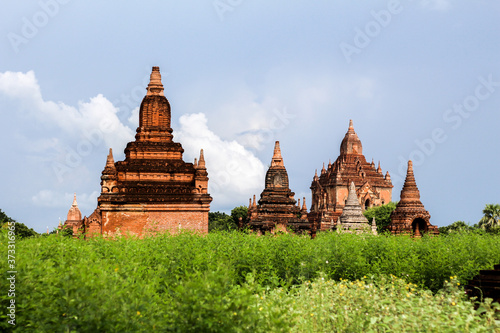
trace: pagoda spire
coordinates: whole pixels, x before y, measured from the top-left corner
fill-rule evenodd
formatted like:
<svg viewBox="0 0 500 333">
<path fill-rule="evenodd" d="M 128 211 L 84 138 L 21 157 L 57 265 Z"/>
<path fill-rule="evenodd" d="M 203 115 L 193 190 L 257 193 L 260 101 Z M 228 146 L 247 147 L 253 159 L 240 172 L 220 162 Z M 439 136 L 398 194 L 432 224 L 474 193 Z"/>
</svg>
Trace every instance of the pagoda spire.
<svg viewBox="0 0 500 333">
<path fill-rule="evenodd" d="M 281 153 L 279 141 L 276 141 L 275 144 L 274 151 L 271 164 L 271 167 L 276 166 L 280 166 L 284 167 L 283 159 Z"/>
<path fill-rule="evenodd" d="M 354 132 L 353 122 L 354 121 L 350 120 L 348 130 L 342 142 L 340 147 L 340 151 L 341 155 L 352 154 L 362 154 L 362 145 L 360 140 L 355 131 Z"/>
<path fill-rule="evenodd" d="M 74 199 L 72 205 L 72 207 L 77 207 L 78 209 L 78 205 L 76 197 L 76 193 L 74 193 Z"/>
<path fill-rule="evenodd" d="M 147 96 L 156 95 L 164 96 L 164 89 L 163 85 L 161 81 L 161 75 L 160 70 L 158 66 L 154 66 L 152 69 L 152 72 L 150 76 L 150 83 L 148 84 L 147 91 Z"/>
<path fill-rule="evenodd" d="M 202 168 L 200 169 L 206 168 L 205 164 L 204 153 L 202 148 L 200 151 L 200 155 L 198 163 L 198 168 Z"/>
<path fill-rule="evenodd" d="M 411 160 L 408 160 L 408 168 L 406 177 L 404 185 L 400 196 L 400 200 L 402 203 L 406 202 L 410 202 L 417 203 L 420 205 L 422 205 L 420 201 L 420 193 L 417 187 L 413 171 L 413 164 Z"/>
<path fill-rule="evenodd" d="M 380 174 L 382 174 L 382 170 L 381 167 L 380 162 L 379 160 L 378 165 L 377 172 Z"/>
<path fill-rule="evenodd" d="M 107 158 L 106 165 L 106 167 L 114 168 L 115 167 L 114 156 L 113 158 L 112 148 L 110 148 L 109 151 Z"/>
</svg>

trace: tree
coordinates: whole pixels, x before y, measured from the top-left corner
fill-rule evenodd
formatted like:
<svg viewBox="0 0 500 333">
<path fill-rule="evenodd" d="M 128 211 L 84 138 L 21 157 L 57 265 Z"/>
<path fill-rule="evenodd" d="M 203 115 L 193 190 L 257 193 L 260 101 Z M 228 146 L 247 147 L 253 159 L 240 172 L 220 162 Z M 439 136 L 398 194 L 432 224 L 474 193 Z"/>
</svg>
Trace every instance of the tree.
<svg viewBox="0 0 500 333">
<path fill-rule="evenodd" d="M 234 223 L 238 226 L 239 224 L 239 218 L 241 217 L 243 222 L 245 222 L 247 218 L 248 212 L 248 207 L 244 206 L 240 206 L 233 208 L 233 210 L 231 212 L 231 216 L 233 219 Z"/>
<path fill-rule="evenodd" d="M 475 229 L 474 227 L 467 224 L 466 222 L 462 221 L 457 221 L 447 226 L 441 227 L 439 227 L 439 233 L 442 234 L 449 234 L 454 233 L 467 232 L 471 231 Z"/>
<path fill-rule="evenodd" d="M 25 238 L 29 237 L 36 236 L 39 234 L 31 228 L 28 227 L 24 224 L 20 222 L 17 222 L 13 219 L 8 216 L 0 209 L 0 225 L 2 229 L 7 229 L 9 226 L 8 222 L 9 223 L 14 223 L 15 231 L 14 229 L 16 237 L 21 238 Z"/>
<path fill-rule="evenodd" d="M 500 204 L 486 204 L 485 209 L 484 207 L 483 212 L 484 216 L 481 219 L 478 224 L 478 228 L 479 227 L 486 230 L 487 231 L 492 231 L 495 229 L 500 228 Z"/>
<path fill-rule="evenodd" d="M 390 220 L 391 213 L 395 210 L 396 206 L 396 202 L 390 202 L 384 205 L 373 207 L 368 209 L 363 212 L 364 215 L 368 220 L 370 224 L 375 216 L 377 228 L 377 232 L 379 233 L 383 232 L 386 227 L 390 224 L 391 218 Z"/>
<path fill-rule="evenodd" d="M 237 225 L 238 224 L 234 223 L 233 217 L 223 212 L 209 212 L 209 224 L 208 226 L 209 232 L 216 231 L 228 231 L 235 230 L 237 229 Z"/>
</svg>

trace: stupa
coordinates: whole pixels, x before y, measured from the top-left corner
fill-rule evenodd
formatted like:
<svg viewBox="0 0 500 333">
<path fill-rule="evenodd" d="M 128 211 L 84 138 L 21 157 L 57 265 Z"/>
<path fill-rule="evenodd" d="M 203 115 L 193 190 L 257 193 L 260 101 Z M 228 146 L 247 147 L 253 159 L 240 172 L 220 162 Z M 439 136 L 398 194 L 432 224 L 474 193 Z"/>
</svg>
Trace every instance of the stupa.
<svg viewBox="0 0 500 333">
<path fill-rule="evenodd" d="M 391 222 L 387 228 L 394 234 L 398 234 L 405 233 L 412 234 L 416 237 L 421 237 L 422 233 L 439 234 L 438 228 L 430 224 L 430 215 L 420 200 L 420 193 L 417 187 L 413 171 L 413 165 L 411 160 L 409 159 L 407 173 L 404 185 L 400 196 L 400 200 L 391 215 Z"/>
<path fill-rule="evenodd" d="M 342 212 L 339 218 L 340 223 L 337 224 L 336 228 L 340 231 L 344 231 L 348 232 L 353 233 L 371 232 L 371 226 L 366 218 L 363 214 L 361 205 L 360 205 L 358 197 L 356 193 L 356 188 L 354 182 L 352 182 L 349 188 L 349 192 L 347 200 Z"/>
<path fill-rule="evenodd" d="M 181 230 L 189 230 L 204 233 L 208 233 L 208 213 L 212 199 L 208 192 L 208 176 L 203 151 L 201 149 L 199 160 L 195 159 L 194 163 L 184 162 L 182 156 L 184 151 L 181 144 L 173 141 L 171 122 L 171 107 L 164 93 L 159 67 L 153 67 L 146 95 L 140 105 L 139 122 L 134 141 L 128 143 L 125 149 L 125 160 L 115 162 L 111 148 L 101 178 L 101 193 L 98 199 L 97 209 L 89 217 L 84 219 L 85 230 L 88 234 L 99 233 L 107 235 L 120 234 L 133 234 L 141 236 L 149 232 L 165 232 L 176 233 Z"/>
<path fill-rule="evenodd" d="M 265 188 L 261 194 L 257 205 L 255 196 L 250 201 L 248 213 L 248 226 L 253 230 L 262 233 L 280 231 L 286 232 L 289 227 L 295 232 L 308 232 L 310 229 L 310 224 L 307 218 L 307 209 L 304 197 L 302 207 L 294 198 L 294 194 L 289 187 L 289 180 L 282 156 L 279 141 L 276 141 L 271 164 L 266 174 L 265 183 Z"/>
</svg>

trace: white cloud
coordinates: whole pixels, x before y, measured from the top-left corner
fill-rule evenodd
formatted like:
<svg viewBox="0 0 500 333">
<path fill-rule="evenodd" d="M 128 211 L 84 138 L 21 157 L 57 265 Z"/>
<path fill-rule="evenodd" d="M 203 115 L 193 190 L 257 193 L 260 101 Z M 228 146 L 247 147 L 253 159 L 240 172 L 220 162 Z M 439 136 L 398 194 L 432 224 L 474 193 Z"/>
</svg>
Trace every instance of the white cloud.
<svg viewBox="0 0 500 333">
<path fill-rule="evenodd" d="M 118 148 L 123 146 L 123 144 L 133 138 L 133 133 L 130 128 L 122 124 L 117 116 L 118 109 L 114 107 L 112 103 L 100 94 L 86 102 L 80 101 L 77 108 L 60 102 L 44 101 L 33 70 L 26 73 L 16 72 L 0 73 L 0 94 L 18 101 L 18 109 L 14 111 L 20 116 L 44 125 L 46 129 L 54 130 L 54 135 L 61 137 L 63 131 L 66 143 L 70 140 L 79 140 L 76 144 L 85 145 L 89 140 L 91 145 L 97 145 L 104 144 L 108 147 Z M 54 138 L 48 139 L 53 142 Z"/>
<path fill-rule="evenodd" d="M 235 141 L 229 141 L 223 140 L 208 128 L 206 116 L 202 113 L 182 115 L 179 120 L 181 126 L 180 130 L 174 133 L 175 141 L 181 142 L 185 150 L 185 161 L 199 156 L 199 151 L 203 148 L 209 179 L 209 191 L 217 205 L 224 206 L 231 205 L 246 204 L 250 196 L 261 192 L 264 184 L 265 166 L 261 161 L 242 145 Z"/>
</svg>

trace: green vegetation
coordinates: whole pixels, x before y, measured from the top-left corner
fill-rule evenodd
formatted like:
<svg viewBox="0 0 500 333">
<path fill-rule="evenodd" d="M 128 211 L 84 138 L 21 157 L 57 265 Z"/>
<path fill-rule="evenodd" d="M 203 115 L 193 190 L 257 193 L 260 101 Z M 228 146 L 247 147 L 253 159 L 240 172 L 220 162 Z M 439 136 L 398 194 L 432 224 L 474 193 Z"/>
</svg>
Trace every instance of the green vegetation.
<svg viewBox="0 0 500 333">
<path fill-rule="evenodd" d="M 386 227 L 390 224 L 390 219 L 391 213 L 395 210 L 397 203 L 395 202 L 390 202 L 390 203 L 383 205 L 370 208 L 362 212 L 371 224 L 373 217 L 375 217 L 377 228 L 377 232 L 379 233 L 383 232 Z"/>
<path fill-rule="evenodd" d="M 38 233 L 31 228 L 29 228 L 24 224 L 20 222 L 18 222 L 8 216 L 0 209 L 0 225 L 2 229 L 6 230 L 9 225 L 7 224 L 14 222 L 15 224 L 15 229 L 16 237 L 20 238 L 24 238 L 31 237 L 39 235 Z"/>
<path fill-rule="evenodd" d="M 484 209 L 483 211 L 484 217 L 479 221 L 478 226 L 478 227 L 482 228 L 488 231 L 497 231 L 500 227 L 500 204 L 487 204 Z"/>
<path fill-rule="evenodd" d="M 66 332 L 146 332 L 157 331 L 180 332 L 302 332 L 359 331 L 492 332 L 500 329 L 500 312 L 495 315 L 494 305 L 485 303 L 477 311 L 464 296 L 462 286 L 482 269 L 489 269 L 500 262 L 499 235 L 473 232 L 415 239 L 405 236 L 383 236 L 321 233 L 313 240 L 306 236 L 284 235 L 259 237 L 238 232 L 215 232 L 202 236 L 185 233 L 174 237 L 166 235 L 141 239 L 130 238 L 81 240 L 59 235 L 23 239 L 16 243 L 16 331 Z M 1 307 L 0 330 L 8 328 L 5 311 L 8 299 L 6 293 L 0 296 Z M 8 290 L 6 259 L 1 264 L 0 290 Z M 4 231 L 0 236 L 1 247 L 6 254 L 7 238 Z"/>
<path fill-rule="evenodd" d="M 239 206 L 232 209 L 230 216 L 223 212 L 209 212 L 209 232 L 220 231 L 233 231 L 238 229 L 238 224 L 240 216 L 244 222 L 247 218 L 248 208 L 244 206 Z"/>
</svg>

